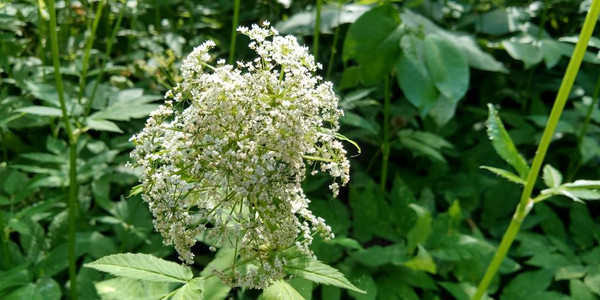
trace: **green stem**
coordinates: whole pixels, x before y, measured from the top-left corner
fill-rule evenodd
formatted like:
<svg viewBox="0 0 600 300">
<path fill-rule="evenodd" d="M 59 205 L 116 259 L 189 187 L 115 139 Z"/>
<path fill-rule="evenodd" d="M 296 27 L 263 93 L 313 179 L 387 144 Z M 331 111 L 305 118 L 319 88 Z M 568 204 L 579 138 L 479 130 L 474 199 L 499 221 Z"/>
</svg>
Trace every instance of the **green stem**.
<svg viewBox="0 0 600 300">
<path fill-rule="evenodd" d="M 230 41 L 229 61 L 227 62 L 230 64 L 234 64 L 236 44 L 237 30 L 237 29 L 239 21 L 239 15 L 241 0 L 235 0 L 234 4 L 234 8 L 232 25 Z"/>
<path fill-rule="evenodd" d="M 90 113 L 97 89 L 102 78 L 104 74 L 104 69 L 105 63 L 110 57 L 112 51 L 112 47 L 121 24 L 124 14 L 126 10 L 126 1 L 122 1 L 122 6 L 110 37 L 108 41 L 107 40 L 107 45 L 103 60 L 100 64 L 100 70 L 97 76 L 88 102 L 86 108 L 85 114 L 86 116 Z"/>
<path fill-rule="evenodd" d="M 75 245 L 75 217 L 77 205 L 77 187 L 76 160 L 76 149 L 77 139 L 73 132 L 71 122 L 67 110 L 64 95 L 64 90 L 60 68 L 56 22 L 55 0 L 48 0 L 48 8 L 50 16 L 50 34 L 52 57 L 57 91 L 64 124 L 70 147 L 69 182 L 68 204 L 69 208 L 68 213 L 68 254 L 69 270 L 70 292 L 70 299 L 77 299 L 77 291 Z"/>
<path fill-rule="evenodd" d="M 381 151 L 382 155 L 382 161 L 380 181 L 380 187 L 382 191 L 385 191 L 387 181 L 388 165 L 390 150 L 390 145 L 389 141 L 390 135 L 390 117 L 389 115 L 391 103 L 390 79 L 391 75 L 386 75 L 384 79 L 384 102 L 383 113 L 384 115 L 382 127 L 383 127 L 383 138 Z"/>
<path fill-rule="evenodd" d="M 592 102 L 588 108 L 584 121 L 578 136 L 577 143 L 577 148 L 580 149 L 582 144 L 593 112 L 598 102 L 598 99 L 600 95 L 600 75 L 597 79 Z M 571 181 L 581 166 L 581 158 L 579 155 L 578 158 L 572 161 L 572 162 L 569 166 L 567 174 L 567 182 Z"/>
<path fill-rule="evenodd" d="M 570 60 L 555 100 L 553 107 L 528 175 L 526 183 L 521 195 L 520 202 L 516 209 L 515 214 L 508 228 L 503 237 L 499 247 L 476 291 L 472 299 L 477 300 L 481 299 L 499 268 L 507 252 L 515 238 L 520 228 L 522 221 L 529 212 L 533 204 L 530 198 L 540 170 L 543 161 L 572 87 L 577 74 L 600 12 L 600 0 L 593 0 L 590 10 L 587 15 L 573 54 Z"/>
<path fill-rule="evenodd" d="M 342 5 L 338 6 L 337 16 L 337 20 L 338 24 L 335 29 L 334 31 L 334 35 L 331 50 L 326 76 L 328 80 L 330 76 L 332 71 L 334 58 L 337 53 L 337 45 L 339 37 L 340 26 L 339 22 L 341 13 Z"/>
<path fill-rule="evenodd" d="M 91 30 L 86 45 L 82 62 L 82 69 L 81 74 L 79 80 L 79 88 L 78 101 L 80 104 L 84 93 L 87 76 L 87 70 L 88 72 L 90 54 L 93 43 L 95 36 L 96 31 L 100 20 L 104 4 L 104 0 L 101 0 L 98 5 L 94 18 Z"/>
<path fill-rule="evenodd" d="M 321 14 L 322 0 L 317 0 L 316 5 L 316 15 L 314 31 L 313 36 L 313 54 L 315 61 L 319 61 L 318 60 L 319 36 L 320 32 Z"/>
</svg>

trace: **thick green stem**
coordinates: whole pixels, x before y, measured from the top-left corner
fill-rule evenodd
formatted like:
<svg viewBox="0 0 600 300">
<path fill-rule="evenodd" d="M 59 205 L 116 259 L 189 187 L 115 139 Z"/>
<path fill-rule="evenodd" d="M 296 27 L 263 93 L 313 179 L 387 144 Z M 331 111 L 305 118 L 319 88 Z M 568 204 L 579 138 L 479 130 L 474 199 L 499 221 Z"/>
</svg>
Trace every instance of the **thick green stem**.
<svg viewBox="0 0 600 300">
<path fill-rule="evenodd" d="M 68 114 L 64 97 L 64 90 L 60 68 L 58 49 L 58 43 L 56 23 L 56 16 L 54 0 L 48 0 L 48 8 L 50 16 L 50 34 L 52 57 L 57 91 L 64 124 L 70 147 L 69 181 L 68 204 L 69 208 L 68 213 L 68 254 L 69 270 L 70 292 L 70 299 L 77 299 L 77 293 L 75 245 L 75 217 L 77 206 L 77 190 L 76 157 L 76 149 L 77 139 L 73 132 L 71 121 Z"/>
<path fill-rule="evenodd" d="M 90 54 L 96 32 L 104 5 L 104 0 L 101 0 L 98 5 L 94 18 L 91 30 L 87 40 L 83 58 L 82 63 L 82 67 L 81 74 L 79 80 L 79 89 L 78 100 L 80 104 L 83 96 L 87 79 L 87 73 L 88 71 Z"/>
<path fill-rule="evenodd" d="M 383 113 L 384 115 L 382 127 L 383 127 L 383 139 L 381 148 L 382 156 L 382 161 L 380 181 L 380 187 L 383 193 L 386 188 L 388 168 L 388 164 L 390 151 L 390 146 L 389 142 L 390 134 L 390 117 L 389 115 L 391 103 L 390 78 L 390 75 L 386 75 L 384 79 L 384 100 Z"/>
<path fill-rule="evenodd" d="M 104 69 L 105 63 L 110 57 L 113 45 L 121 23 L 126 9 L 126 1 L 122 1 L 122 6 L 110 37 L 107 43 L 106 51 L 103 60 L 100 64 L 100 70 L 95 80 L 89 100 L 86 106 L 85 116 L 86 116 L 90 113 L 97 89 L 102 78 L 104 74 Z"/>
<path fill-rule="evenodd" d="M 321 18 L 321 14 L 322 0 L 317 0 L 316 5 L 316 14 L 314 27 L 313 38 L 313 55 L 315 59 L 315 61 L 318 61 L 319 40 L 320 28 Z"/>
<path fill-rule="evenodd" d="M 241 0 L 235 0 L 234 4 L 234 8 L 232 26 L 231 32 L 230 43 L 229 59 L 228 64 L 234 64 L 236 44 L 237 30 L 237 29 L 239 21 L 239 15 Z"/>
<path fill-rule="evenodd" d="M 504 235 L 498 250 L 489 266 L 472 299 L 477 300 L 482 298 L 501 264 L 517 234 L 523 220 L 531 208 L 533 204 L 530 198 L 546 153 L 574 82 L 593 31 L 600 12 L 600 0 L 593 0 L 590 10 L 587 15 L 578 41 L 573 54 L 570 60 L 558 92 L 551 112 L 541 140 L 532 163 L 525 186 L 522 192 L 519 204 L 508 228 Z"/>
</svg>

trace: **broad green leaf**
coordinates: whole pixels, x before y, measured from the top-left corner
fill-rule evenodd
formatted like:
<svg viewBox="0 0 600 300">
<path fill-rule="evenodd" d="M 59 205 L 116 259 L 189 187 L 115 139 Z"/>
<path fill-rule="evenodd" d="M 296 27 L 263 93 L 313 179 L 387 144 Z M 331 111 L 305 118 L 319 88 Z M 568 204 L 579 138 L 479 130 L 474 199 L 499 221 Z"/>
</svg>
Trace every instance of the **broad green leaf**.
<svg viewBox="0 0 600 300">
<path fill-rule="evenodd" d="M 439 97 L 439 92 L 436 88 L 431 78 L 425 62 L 423 40 L 411 34 L 406 34 L 401 39 L 400 46 L 402 49 L 403 53 L 396 64 L 396 75 L 397 81 L 405 96 L 419 111 L 422 116 L 426 115 L 433 106 Z"/>
<path fill-rule="evenodd" d="M 193 277 L 191 270 L 187 267 L 146 254 L 138 253 L 136 254 L 131 253 L 117 254 L 106 256 L 84 266 L 110 273 L 116 276 L 142 280 L 162 282 L 185 282 L 189 280 Z"/>
<path fill-rule="evenodd" d="M 96 112 L 90 116 L 91 119 L 98 120 L 106 120 L 123 121 L 127 121 L 131 119 L 142 118 L 147 117 L 148 115 L 159 107 L 159 105 L 153 104 L 142 104 L 134 105 L 120 104 L 118 105 L 112 105 L 101 111 Z"/>
<path fill-rule="evenodd" d="M 463 53 L 451 42 L 438 35 L 427 35 L 424 41 L 424 46 L 425 62 L 433 83 L 442 95 L 454 102 L 458 102 L 465 94 L 469 85 L 469 67 Z"/>
<path fill-rule="evenodd" d="M 554 67 L 560 60 L 562 56 L 560 49 L 560 42 L 552 39 L 544 39 L 540 41 L 540 48 L 543 55 L 545 64 L 547 69 Z"/>
<path fill-rule="evenodd" d="M 334 28 L 347 23 L 352 23 L 371 8 L 369 6 L 353 4 L 340 5 L 336 3 L 327 3 L 322 6 L 321 13 L 321 18 L 320 31 L 324 33 L 331 33 Z M 315 11 L 314 10 L 309 10 L 301 11 L 292 15 L 287 19 L 280 21 L 276 24 L 276 27 L 281 34 L 294 34 L 300 36 L 305 36 L 313 34 L 315 25 Z"/>
<path fill-rule="evenodd" d="M 117 299 L 122 300 L 156 300 L 161 299 L 170 292 L 169 283 L 163 282 L 159 282 L 143 281 L 126 278 L 115 278 L 95 283 L 95 287 L 101 299 L 109 300 L 113 300 Z"/>
<path fill-rule="evenodd" d="M 289 284 L 283 280 L 278 280 L 264 290 L 259 299 L 268 300 L 304 300 L 305 298 Z"/>
<path fill-rule="evenodd" d="M 364 249 L 361 244 L 357 241 L 348 237 L 336 236 L 336 237 L 330 240 L 326 241 L 326 243 L 331 244 L 338 245 L 348 249 L 357 250 L 364 250 Z"/>
<path fill-rule="evenodd" d="M 429 112 L 429 115 L 433 120 L 438 127 L 441 127 L 451 120 L 454 115 L 456 111 L 457 105 L 457 100 L 449 98 L 441 94 L 440 94 L 439 98 Z"/>
<path fill-rule="evenodd" d="M 545 183 L 548 187 L 553 188 L 560 186 L 562 183 L 562 174 L 557 170 L 553 167 L 548 164 L 544 166 L 543 171 L 543 179 Z"/>
<path fill-rule="evenodd" d="M 423 271 L 430 272 L 428 273 L 436 274 L 437 270 L 437 267 L 432 257 L 425 248 L 419 245 L 417 255 L 408 261 L 404 263 L 404 265 L 414 270 Z"/>
<path fill-rule="evenodd" d="M 3 290 L 30 283 L 33 278 L 32 272 L 28 270 L 28 264 L 23 264 L 4 272 L 0 272 L 0 278 L 2 278 L 0 281 L 0 295 L 2 295 Z"/>
<path fill-rule="evenodd" d="M 482 70 L 497 72 L 508 73 L 508 71 L 501 62 L 497 61 L 492 55 L 483 51 L 473 36 L 459 33 L 443 29 L 438 26 L 431 20 L 408 9 L 404 9 L 401 14 L 403 25 L 405 25 L 416 31 L 422 31 L 427 35 L 433 34 L 438 35 L 446 40 L 451 42 L 461 51 L 471 67 Z"/>
<path fill-rule="evenodd" d="M 284 270 L 291 275 L 301 277 L 316 283 L 336 286 L 342 288 L 355 291 L 361 293 L 365 292 L 356 287 L 347 280 L 344 275 L 334 268 L 312 258 L 304 256 L 299 256 L 287 261 L 289 263 L 284 266 Z"/>
<path fill-rule="evenodd" d="M 542 51 L 537 47 L 533 45 L 528 43 L 524 43 L 516 42 L 506 40 L 501 43 L 504 48 L 511 57 L 517 60 L 521 61 L 525 64 L 525 68 L 528 68 L 541 62 L 544 57 Z"/>
<path fill-rule="evenodd" d="M 584 279 L 584 284 L 594 293 L 599 296 L 600 296 L 600 265 L 596 265 L 596 266 L 590 268 L 587 274 Z"/>
<path fill-rule="evenodd" d="M 291 285 L 301 296 L 307 300 L 313 300 L 312 293 L 315 286 L 314 282 L 308 280 L 303 278 L 297 277 L 295 277 L 288 280 L 287 279 L 287 283 Z"/>
<path fill-rule="evenodd" d="M 343 60 L 355 59 L 360 65 L 362 71 L 361 76 L 362 82 L 368 85 L 376 83 L 391 72 L 400 53 L 399 43 L 402 32 L 400 25 L 399 11 L 391 4 L 378 6 L 365 13 L 351 25 L 344 41 L 343 52 Z"/>
<path fill-rule="evenodd" d="M 59 117 L 62 116 L 62 112 L 59 108 L 42 106 L 27 106 L 29 107 L 25 107 L 17 109 L 16 110 L 16 111 L 31 114 L 43 116 Z"/>
<path fill-rule="evenodd" d="M 529 167 L 523 157 L 518 152 L 510 136 L 506 130 L 497 112 L 492 104 L 488 104 L 489 112 L 488 118 L 486 122 L 488 137 L 492 140 L 492 144 L 497 153 L 516 170 L 521 178 L 524 179 L 527 177 L 529 171 Z"/>
<path fill-rule="evenodd" d="M 56 281 L 50 278 L 43 278 L 34 283 L 29 283 L 18 289 L 14 291 L 8 295 L 1 299 L 8 300 L 60 300 L 62 295 L 60 287 Z"/>
<path fill-rule="evenodd" d="M 525 184 L 525 180 L 524 180 L 517 175 L 509 171 L 503 169 L 487 166 L 482 166 L 479 168 L 485 169 L 508 180 L 512 182 L 517 183 L 523 185 Z"/>
<path fill-rule="evenodd" d="M 580 280 L 571 280 L 569 284 L 569 287 L 572 299 L 583 300 L 597 300 L 597 298 L 589 288 Z"/>
</svg>

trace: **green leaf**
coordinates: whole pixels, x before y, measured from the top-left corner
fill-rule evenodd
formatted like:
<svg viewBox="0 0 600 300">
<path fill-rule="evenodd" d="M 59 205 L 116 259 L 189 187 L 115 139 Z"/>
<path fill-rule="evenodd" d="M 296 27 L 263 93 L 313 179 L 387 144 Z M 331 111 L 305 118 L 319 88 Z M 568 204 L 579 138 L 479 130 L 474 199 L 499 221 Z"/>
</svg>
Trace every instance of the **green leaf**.
<svg viewBox="0 0 600 300">
<path fill-rule="evenodd" d="M 204 282 L 202 278 L 195 278 L 189 282 L 178 289 L 171 299 L 174 300 L 203 300 L 202 292 L 203 294 L 203 288 Z"/>
<path fill-rule="evenodd" d="M 419 245 L 417 255 L 410 260 L 404 263 L 404 265 L 414 270 L 421 271 L 425 271 L 436 275 L 437 267 L 432 257 L 425 248 Z"/>
<path fill-rule="evenodd" d="M 553 167 L 548 164 L 544 166 L 543 171 L 543 179 L 545 183 L 548 187 L 553 188 L 560 186 L 562 183 L 562 178 L 563 178 L 561 173 Z"/>
<path fill-rule="evenodd" d="M 422 116 L 426 115 L 439 98 L 439 92 L 435 86 L 431 78 L 425 62 L 423 40 L 411 34 L 407 34 L 402 37 L 400 44 L 403 53 L 396 65 L 396 76 L 398 84 L 404 94 L 411 104 L 418 108 L 419 112 Z"/>
<path fill-rule="evenodd" d="M 555 274 L 555 280 L 563 280 L 568 279 L 566 280 L 576 279 L 584 277 L 587 272 L 587 267 L 586 267 L 582 265 L 570 265 L 558 269 Z"/>
<path fill-rule="evenodd" d="M 569 284 L 569 287 L 572 299 L 583 300 L 597 300 L 597 298 L 589 288 L 580 280 L 571 280 Z"/>
<path fill-rule="evenodd" d="M 537 47 L 531 44 L 526 43 L 514 42 L 506 40 L 501 43 L 504 48 L 511 57 L 517 60 L 521 61 L 525 64 L 525 68 L 528 68 L 541 62 L 544 57 L 542 51 Z"/>
<path fill-rule="evenodd" d="M 61 299 L 62 294 L 59 286 L 57 282 L 50 278 L 43 278 L 34 283 L 29 283 L 18 289 L 14 291 L 8 295 L 1 299 L 8 300 L 57 300 Z"/>
<path fill-rule="evenodd" d="M 260 298 L 266 300 L 305 300 L 305 298 L 289 284 L 283 280 L 278 280 L 270 286 L 264 290 Z"/>
<path fill-rule="evenodd" d="M 459 101 L 465 94 L 469 85 L 469 68 L 466 60 L 461 51 L 451 42 L 438 35 L 427 35 L 424 41 L 424 52 L 426 65 L 434 84 L 441 94 L 455 103 Z"/>
<path fill-rule="evenodd" d="M 416 213 L 418 217 L 416 222 L 412 229 L 409 232 L 407 236 L 407 250 L 410 254 L 414 251 L 417 246 L 425 242 L 431 233 L 432 225 L 432 217 L 430 211 L 423 207 L 416 204 L 408 204 Z"/>
<path fill-rule="evenodd" d="M 399 13 L 393 5 L 388 4 L 375 7 L 358 18 L 350 27 L 344 41 L 343 52 L 343 60 L 355 59 L 359 63 L 362 70 L 361 75 L 361 81 L 367 85 L 376 83 L 391 72 L 400 54 L 399 42 L 402 34 Z"/>
<path fill-rule="evenodd" d="M 101 299 L 112 300 L 118 299 L 121 300 L 157 300 L 162 298 L 170 292 L 169 283 L 163 282 L 157 282 L 143 281 L 126 278 L 114 278 L 111 279 L 95 283 L 96 290 Z"/>
<path fill-rule="evenodd" d="M 510 136 L 506 130 L 497 112 L 492 104 L 488 104 L 489 112 L 488 118 L 486 122 L 488 137 L 492 140 L 492 144 L 497 153 L 516 170 L 522 179 L 526 179 L 529 171 L 529 167 L 523 157 L 518 152 Z"/>
<path fill-rule="evenodd" d="M 97 119 L 87 118 L 86 121 L 86 126 L 93 130 L 104 131 L 123 133 L 123 131 L 114 123 L 110 121 L 101 119 Z"/>
<path fill-rule="evenodd" d="M 400 265 L 404 262 L 409 258 L 407 254 L 406 248 L 401 244 L 397 244 L 393 245 L 384 247 L 376 245 L 363 250 L 354 252 L 350 254 L 350 256 L 366 266 L 375 267 L 381 266 L 390 263 Z"/>
<path fill-rule="evenodd" d="M 517 183 L 523 185 L 525 184 L 525 180 L 524 180 L 517 175 L 509 171 L 503 169 L 487 166 L 482 166 L 479 168 L 485 169 L 508 180 L 512 182 Z"/>
<path fill-rule="evenodd" d="M 460 300 L 470 300 L 473 295 L 476 293 L 477 287 L 467 282 L 458 283 L 446 282 L 440 282 L 439 284 L 449 292 L 455 299 Z M 493 299 L 486 295 L 481 299 L 488 300 Z"/>
<path fill-rule="evenodd" d="M 545 291 L 551 284 L 553 277 L 553 273 L 546 270 L 539 270 L 537 271 L 530 271 L 520 274 L 511 280 L 509 284 L 503 289 L 500 299 L 504 299 L 508 300 L 513 299 L 528 299 L 533 294 Z"/>
<path fill-rule="evenodd" d="M 600 265 L 596 265 L 588 271 L 588 273 L 584 279 L 584 284 L 594 293 L 599 296 L 600 296 Z"/>
<path fill-rule="evenodd" d="M 355 291 L 361 293 L 365 293 L 349 282 L 344 276 L 344 275 L 334 268 L 312 258 L 304 256 L 300 256 L 292 259 L 288 260 L 288 264 L 284 265 L 284 270 L 291 275 L 301 277 L 316 283 L 336 286 L 342 288 Z"/>
<path fill-rule="evenodd" d="M 116 276 L 142 280 L 162 282 L 186 282 L 191 279 L 193 275 L 190 269 L 181 265 L 158 258 L 148 254 L 140 254 L 127 253 L 125 254 L 117 254 L 106 256 L 84 266 L 110 273 Z"/>
<path fill-rule="evenodd" d="M 584 205 L 579 205 L 575 204 L 571 206 L 569 217 L 570 221 L 569 230 L 571 233 L 573 241 L 581 248 L 584 249 L 594 246 L 594 235 L 598 235 L 598 229 L 596 224 L 590 214 L 588 208 Z"/>
<path fill-rule="evenodd" d="M 25 113 L 38 115 L 43 116 L 59 117 L 63 115 L 60 109 L 52 107 L 40 106 L 27 106 L 29 107 L 25 107 L 21 108 L 15 110 L 18 112 L 22 112 Z"/>
</svg>

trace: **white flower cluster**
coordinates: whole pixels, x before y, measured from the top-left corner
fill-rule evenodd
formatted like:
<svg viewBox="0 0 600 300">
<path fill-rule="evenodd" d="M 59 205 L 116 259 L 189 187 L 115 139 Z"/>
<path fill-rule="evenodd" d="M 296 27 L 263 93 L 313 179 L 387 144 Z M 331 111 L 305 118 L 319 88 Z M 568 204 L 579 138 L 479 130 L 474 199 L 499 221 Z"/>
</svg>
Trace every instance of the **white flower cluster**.
<svg viewBox="0 0 600 300">
<path fill-rule="evenodd" d="M 255 258 L 258 263 L 226 272 L 217 272 L 233 286 L 264 288 L 270 281 L 283 277 L 284 258 L 276 253 L 295 246 L 310 255 L 309 247 L 316 232 L 329 239 L 333 234 L 322 218 L 314 216 L 308 208 L 309 202 L 301 187 L 308 165 L 313 174 L 319 171 L 326 172 L 335 178 L 330 190 L 337 196 L 339 186 L 349 181 L 349 163 L 341 143 L 337 138 L 338 120 L 344 113 L 337 107 L 337 100 L 330 83 L 312 74 L 320 67 L 305 47 L 299 45 L 293 36 L 281 36 L 267 24 L 261 27 L 255 25 L 250 29 L 241 27 L 237 30 L 251 39 L 250 47 L 259 55 L 253 62 L 237 62 L 236 66 L 226 65 L 221 59 L 215 67 L 208 64 L 211 58 L 209 50 L 216 45 L 210 40 L 199 46 L 184 60 L 181 71 L 184 80 L 165 96 L 172 99 L 151 114 L 143 131 L 131 138 L 136 147 L 131 155 L 135 166 L 142 169 L 143 196 L 154 216 L 154 225 L 164 238 L 166 244 L 174 244 L 183 262 L 192 263 L 194 255 L 191 251 L 198 235 L 205 234 L 205 240 L 212 244 L 211 251 L 223 246 L 234 247 L 240 260 Z"/>
</svg>

